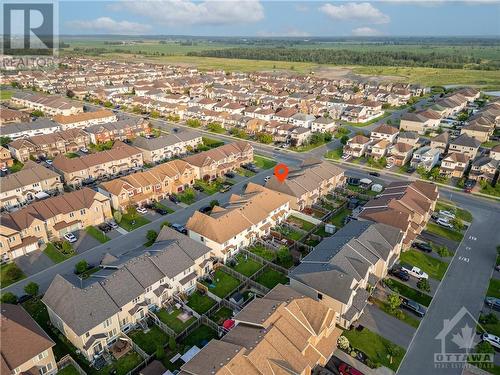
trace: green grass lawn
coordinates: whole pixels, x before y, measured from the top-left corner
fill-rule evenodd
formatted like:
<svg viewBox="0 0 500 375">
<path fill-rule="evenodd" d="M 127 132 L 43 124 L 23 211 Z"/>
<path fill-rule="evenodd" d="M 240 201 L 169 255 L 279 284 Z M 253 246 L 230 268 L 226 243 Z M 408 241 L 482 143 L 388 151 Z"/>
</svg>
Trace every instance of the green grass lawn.
<svg viewBox="0 0 500 375">
<path fill-rule="evenodd" d="M 487 296 L 496 297 L 496 298 L 500 298 L 500 280 L 493 278 L 489 280 L 490 281 L 487 292 Z"/>
<path fill-rule="evenodd" d="M 392 343 L 383 337 L 365 328 L 360 331 L 354 329 L 352 330 L 344 331 L 343 335 L 348 338 L 351 346 L 365 353 L 371 361 L 387 367 L 396 372 L 405 353 L 404 349 Z M 391 364 L 388 357 L 388 352 L 387 348 L 394 345 L 397 351 L 397 355 L 394 356 Z"/>
<path fill-rule="evenodd" d="M 122 219 L 119 224 L 121 227 L 129 232 L 149 223 L 151 221 L 146 218 L 142 216 L 138 215 L 137 215 L 135 219 L 133 221 L 129 214 L 123 214 Z"/>
<path fill-rule="evenodd" d="M 21 162 L 15 159 L 13 165 L 9 167 L 8 168 L 10 173 L 15 173 L 21 170 L 24 166 L 25 165 Z"/>
<path fill-rule="evenodd" d="M 383 311 L 387 314 L 390 315 L 415 328 L 418 328 L 420 321 L 413 316 L 400 309 L 398 310 L 402 311 L 399 314 L 395 312 L 391 311 L 390 307 L 386 301 L 382 301 L 375 298 L 371 298 L 371 301 Z"/>
<path fill-rule="evenodd" d="M 329 219 L 329 223 L 333 224 L 334 225 L 338 228 L 340 228 L 344 226 L 344 221 L 346 217 L 350 215 L 352 211 L 346 208 L 343 208 L 340 210 L 333 216 Z"/>
<path fill-rule="evenodd" d="M 76 368 L 72 365 L 68 365 L 68 366 L 58 370 L 57 374 L 60 375 L 79 375 L 79 373 Z"/>
<path fill-rule="evenodd" d="M 216 180 L 211 182 L 209 182 L 201 180 L 195 180 L 195 185 L 200 187 L 202 188 L 204 193 L 208 195 L 212 195 L 218 192 L 221 188 L 223 184 L 222 182 Z"/>
<path fill-rule="evenodd" d="M 231 292 L 239 285 L 240 285 L 240 281 L 232 276 L 220 270 L 216 270 L 213 279 L 213 284 L 209 286 L 204 280 L 203 283 L 208 287 L 210 292 L 221 298 L 225 297 Z"/>
<path fill-rule="evenodd" d="M 0 265 L 0 283 L 2 288 L 3 288 L 9 285 L 25 278 L 26 276 L 18 266 L 14 262 L 6 264 Z"/>
<path fill-rule="evenodd" d="M 496 323 L 485 323 L 480 321 L 485 317 L 486 314 L 481 314 L 480 316 L 479 323 L 477 327 L 477 332 L 484 332 L 492 334 L 500 337 L 500 322 Z M 494 311 L 493 314 L 495 314 Z"/>
<path fill-rule="evenodd" d="M 85 230 L 87 233 L 96 239 L 101 243 L 105 243 L 109 241 L 110 239 L 106 234 L 97 228 L 93 226 L 88 226 Z"/>
<path fill-rule="evenodd" d="M 192 188 L 187 188 L 181 193 L 177 194 L 177 196 L 181 202 L 189 205 L 195 202 L 196 200 L 196 193 L 194 189 Z"/>
<path fill-rule="evenodd" d="M 158 202 L 154 202 L 153 206 L 159 209 L 163 209 L 163 210 L 167 211 L 168 215 L 176 211 L 165 205 Z"/>
<path fill-rule="evenodd" d="M 325 227 L 326 226 L 322 225 L 313 233 L 320 236 L 324 238 L 324 237 L 328 237 L 333 235 L 332 234 L 325 231 Z"/>
<path fill-rule="evenodd" d="M 301 152 L 307 152 L 319 147 L 322 146 L 327 143 L 323 140 L 317 143 L 310 143 L 306 145 L 303 145 L 295 147 L 291 147 L 290 149 L 294 151 Z"/>
<path fill-rule="evenodd" d="M 237 261 L 236 265 L 232 266 L 233 269 L 238 272 L 248 277 L 252 275 L 261 268 L 262 268 L 262 265 L 254 260 L 250 258 L 245 259 L 245 255 L 241 254 L 239 254 L 235 257 L 236 263 Z"/>
<path fill-rule="evenodd" d="M 289 216 L 287 220 L 287 221 L 291 222 L 295 224 L 302 229 L 306 231 L 308 231 L 312 230 L 315 226 L 316 225 L 312 223 L 302 219 L 295 216 Z"/>
<path fill-rule="evenodd" d="M 432 299 L 432 297 L 422 292 L 412 288 L 396 280 L 387 278 L 389 279 L 384 279 L 384 283 L 392 290 L 398 293 L 403 296 L 408 298 L 424 306 L 428 307 Z"/>
<path fill-rule="evenodd" d="M 455 213 L 456 217 L 464 221 L 468 222 L 472 222 L 473 218 L 471 213 L 465 209 L 459 208 L 454 205 L 450 204 L 448 204 L 442 201 L 438 201 L 436 204 L 435 210 L 437 211 L 444 210 L 450 211 Z"/>
<path fill-rule="evenodd" d="M 270 289 L 274 288 L 277 284 L 288 284 L 288 277 L 282 273 L 270 268 L 268 268 L 255 279 L 255 281 L 265 286 Z"/>
<path fill-rule="evenodd" d="M 251 247 L 248 250 L 253 253 L 269 261 L 273 261 L 277 255 L 272 251 L 259 244 L 256 244 Z"/>
<path fill-rule="evenodd" d="M 111 364 L 96 372 L 92 372 L 101 375 L 125 375 L 138 366 L 143 360 L 141 356 L 137 352 L 131 351 L 125 355 L 117 360 L 114 360 Z"/>
<path fill-rule="evenodd" d="M 496 141 L 488 141 L 483 143 L 482 142 L 481 146 L 487 148 L 492 148 L 499 144 L 500 144 L 500 142 Z"/>
<path fill-rule="evenodd" d="M 253 161 L 256 166 L 261 169 L 269 169 L 274 167 L 277 163 L 275 160 L 265 157 L 258 155 L 254 155 L 254 161 Z"/>
<path fill-rule="evenodd" d="M 173 329 L 177 333 L 181 332 L 195 321 L 196 319 L 194 316 L 192 317 L 184 323 L 176 317 L 182 312 L 182 310 L 174 308 L 172 312 L 168 313 L 164 308 L 156 312 L 155 313 L 162 322 L 166 324 L 169 328 Z"/>
<path fill-rule="evenodd" d="M 454 230 L 453 230 L 446 228 L 434 223 L 428 223 L 426 229 L 428 231 L 439 236 L 449 239 L 456 242 L 460 242 L 463 238 L 463 234 Z"/>
<path fill-rule="evenodd" d="M 217 333 L 211 328 L 207 326 L 202 324 L 196 329 L 187 336 L 182 342 L 186 347 L 192 347 L 194 344 L 200 348 L 211 340 L 217 338 Z"/>
<path fill-rule="evenodd" d="M 233 314 L 232 310 L 224 306 L 222 307 L 212 314 L 211 319 L 219 325 L 222 325 L 225 320 L 232 318 Z"/>
<path fill-rule="evenodd" d="M 62 252 L 57 249 L 55 245 L 51 243 L 47 243 L 46 248 L 43 252 L 46 255 L 55 263 L 59 263 L 74 256 L 76 254 L 71 255 L 67 255 L 62 253 Z"/>
<path fill-rule="evenodd" d="M 298 241 L 303 237 L 305 233 L 300 232 L 292 228 L 281 226 L 280 226 L 275 229 L 279 232 L 286 238 L 294 241 Z"/>
<path fill-rule="evenodd" d="M 135 330 L 128 333 L 128 336 L 142 349 L 148 354 L 154 354 L 158 346 L 163 346 L 169 341 L 169 336 L 158 327 L 155 325 L 151 325 L 148 332 L 144 334 L 143 330 Z"/>
<path fill-rule="evenodd" d="M 218 147 L 224 144 L 224 142 L 222 141 L 206 137 L 202 137 L 202 141 L 204 145 L 210 148 Z"/>
<path fill-rule="evenodd" d="M 76 153 L 72 152 L 65 154 L 66 157 L 72 159 L 72 158 L 76 158 L 80 157 L 80 155 Z"/>
<path fill-rule="evenodd" d="M 196 291 L 190 295 L 188 299 L 187 305 L 195 311 L 200 314 L 204 314 L 205 313 L 217 303 L 213 299 L 206 295 L 202 295 L 199 291 Z"/>
<path fill-rule="evenodd" d="M 353 122 L 341 121 L 341 124 L 347 126 L 360 127 L 364 127 L 372 124 L 390 115 L 391 113 L 388 111 L 387 111 L 383 114 L 373 119 L 366 122 L 360 123 Z"/>
<path fill-rule="evenodd" d="M 238 168 L 235 172 L 244 177 L 253 177 L 256 173 L 253 172 L 243 168 Z"/>
<path fill-rule="evenodd" d="M 442 280 L 448 266 L 448 263 L 432 257 L 425 254 L 419 251 L 410 249 L 410 250 L 401 253 L 400 259 L 401 263 L 407 263 L 411 265 L 419 268 L 428 274 L 432 278 L 439 280 Z"/>
<path fill-rule="evenodd" d="M 8 90 L 0 90 L 0 100 L 10 100 L 13 94 L 13 92 Z"/>
<path fill-rule="evenodd" d="M 343 149 L 342 147 L 338 147 L 338 148 L 329 151 L 325 154 L 325 158 L 336 160 L 339 160 L 343 154 Z"/>
</svg>

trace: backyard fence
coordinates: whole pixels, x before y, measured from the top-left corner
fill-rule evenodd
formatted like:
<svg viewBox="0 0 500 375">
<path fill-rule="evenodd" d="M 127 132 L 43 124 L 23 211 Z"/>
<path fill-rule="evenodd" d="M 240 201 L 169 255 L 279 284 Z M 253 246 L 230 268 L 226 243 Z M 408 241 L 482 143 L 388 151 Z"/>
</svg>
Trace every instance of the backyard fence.
<svg viewBox="0 0 500 375">
<path fill-rule="evenodd" d="M 87 375 L 87 374 L 72 357 L 68 354 L 61 358 L 59 362 L 57 362 L 57 366 L 58 370 L 60 370 L 68 366 L 73 366 L 80 375 Z"/>
<path fill-rule="evenodd" d="M 289 270 L 266 259 L 245 249 L 241 249 L 240 252 L 246 255 L 250 258 L 257 261 L 262 264 L 272 268 L 279 272 L 281 272 L 287 275 L 288 275 Z M 252 277 L 253 278 L 255 277 L 255 273 Z M 265 244 L 262 245 L 267 248 Z"/>
<path fill-rule="evenodd" d="M 148 315 L 153 321 L 155 325 L 156 325 L 164 332 L 168 335 L 170 336 L 174 336 L 174 338 L 176 334 L 174 330 L 173 330 L 160 320 L 157 315 L 149 311 L 148 310 Z"/>
<path fill-rule="evenodd" d="M 246 286 L 251 286 L 249 287 L 254 288 L 261 292 L 265 294 L 265 293 L 269 292 L 269 289 L 258 283 L 252 279 L 254 276 L 259 274 L 259 270 L 257 271 L 251 276 L 252 278 L 247 277 L 234 270 L 231 268 L 224 265 L 223 268 L 224 272 L 225 272 L 236 278 L 241 281 L 242 281 L 242 284 L 246 284 Z M 230 297 L 235 292 L 231 292 L 225 297 Z M 260 269 L 265 268 L 264 266 Z"/>
<path fill-rule="evenodd" d="M 149 358 L 150 356 L 141 348 L 124 332 L 120 332 L 119 337 L 125 340 L 130 343 L 134 351 L 135 351 L 145 360 Z"/>
</svg>

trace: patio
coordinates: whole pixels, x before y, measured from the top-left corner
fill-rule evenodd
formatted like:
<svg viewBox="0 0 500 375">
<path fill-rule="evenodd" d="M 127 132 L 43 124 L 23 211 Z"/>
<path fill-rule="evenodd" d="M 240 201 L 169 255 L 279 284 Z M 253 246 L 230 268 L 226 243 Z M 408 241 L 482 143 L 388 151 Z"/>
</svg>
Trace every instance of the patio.
<svg viewBox="0 0 500 375">
<path fill-rule="evenodd" d="M 116 342 L 109 348 L 109 350 L 113 357 L 118 360 L 132 350 L 132 346 L 128 341 L 127 339 L 123 338 L 118 338 Z"/>
<path fill-rule="evenodd" d="M 206 279 L 201 282 L 208 287 L 208 290 L 212 293 L 221 298 L 224 298 L 237 287 L 240 285 L 240 281 L 228 274 L 220 270 L 216 270 L 210 277 L 210 281 L 206 280 Z"/>
<path fill-rule="evenodd" d="M 182 309 L 172 307 L 168 310 L 163 308 L 155 313 L 160 320 L 177 333 L 179 333 L 192 324 L 196 319 L 191 313 Z"/>
</svg>

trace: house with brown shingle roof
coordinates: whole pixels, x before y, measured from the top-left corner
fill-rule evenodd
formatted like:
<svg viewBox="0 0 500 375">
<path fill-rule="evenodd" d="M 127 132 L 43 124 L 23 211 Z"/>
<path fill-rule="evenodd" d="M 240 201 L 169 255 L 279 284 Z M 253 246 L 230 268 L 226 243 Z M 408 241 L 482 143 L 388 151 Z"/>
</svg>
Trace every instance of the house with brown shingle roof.
<svg viewBox="0 0 500 375">
<path fill-rule="evenodd" d="M 407 112 L 401 117 L 400 126 L 400 130 L 411 131 L 416 132 L 423 135 L 426 131 L 430 131 L 438 129 L 442 116 L 437 112 L 433 110 L 429 109 L 424 109 L 419 111 L 411 112 Z"/>
<path fill-rule="evenodd" d="M 469 164 L 470 158 L 467 154 L 459 152 L 451 152 L 442 160 L 440 170 L 440 174 L 449 177 L 461 178 L 464 174 Z"/>
<path fill-rule="evenodd" d="M 61 125 L 61 130 L 65 130 L 69 129 L 80 128 L 81 129 L 89 126 L 107 123 L 117 121 L 117 117 L 113 112 L 108 110 L 103 109 L 92 112 L 85 112 L 64 116 L 66 115 L 58 115 L 53 117 L 53 120 Z"/>
<path fill-rule="evenodd" d="M 50 96 L 24 92 L 23 92 L 21 93 L 16 93 L 11 97 L 10 101 L 15 104 L 27 107 L 33 110 L 40 110 L 46 115 L 70 115 L 83 112 L 83 105 L 70 99 L 59 96 Z"/>
<path fill-rule="evenodd" d="M 2 340 L 0 340 L 0 372 L 5 375 L 12 374 L 19 374 L 48 375 L 55 374 L 58 370 L 52 348 L 56 345 L 31 316 L 19 305 L 2 303 L 0 310 L 0 318 L 2 330 Z"/>
<path fill-rule="evenodd" d="M 390 147 L 389 152 L 388 162 L 395 165 L 400 167 L 405 165 L 412 158 L 413 152 L 413 146 L 406 143 L 398 142 Z"/>
<path fill-rule="evenodd" d="M 370 139 L 362 135 L 356 135 L 348 141 L 344 148 L 343 153 L 352 157 L 360 157 L 364 156 L 369 147 Z"/>
<path fill-rule="evenodd" d="M 370 135 L 370 139 L 373 140 L 380 140 L 384 139 L 389 141 L 391 144 L 394 143 L 398 135 L 399 131 L 396 127 L 385 124 L 382 124 L 377 127 L 371 131 Z"/>
<path fill-rule="evenodd" d="M 481 142 L 477 139 L 473 138 L 466 134 L 461 134 L 460 136 L 450 142 L 449 147 L 449 153 L 455 152 L 456 153 L 461 153 L 466 154 L 469 158 L 474 159 L 478 153 Z"/>
<path fill-rule="evenodd" d="M 262 298 L 255 299 L 235 316 L 236 326 L 220 340 L 212 340 L 190 360 L 181 367 L 181 374 L 198 375 L 212 374 L 225 375 L 236 373 L 252 375 L 277 374 L 309 374 L 318 365 L 326 365 L 336 348 L 338 339 L 342 331 L 335 326 L 338 311 L 326 306 L 316 299 L 300 294 L 288 286 L 278 285 Z"/>
<path fill-rule="evenodd" d="M 270 233 L 271 228 L 285 220 L 290 212 L 289 197 L 283 194 L 250 182 L 242 195 L 233 194 L 230 198 L 229 203 L 223 207 L 215 206 L 210 215 L 195 211 L 186 224 L 189 237 L 208 246 L 224 261 L 238 252 L 240 248 L 250 245 L 254 240 Z"/>
<path fill-rule="evenodd" d="M 88 226 L 98 225 L 112 217 L 109 199 L 102 194 L 88 188 L 79 190 L 38 201 L 13 212 L 1 215 L 0 248 L 2 260 L 11 260 L 38 249 L 40 245 L 48 242 L 53 239 L 61 239 L 67 233 L 82 229 Z"/>
</svg>

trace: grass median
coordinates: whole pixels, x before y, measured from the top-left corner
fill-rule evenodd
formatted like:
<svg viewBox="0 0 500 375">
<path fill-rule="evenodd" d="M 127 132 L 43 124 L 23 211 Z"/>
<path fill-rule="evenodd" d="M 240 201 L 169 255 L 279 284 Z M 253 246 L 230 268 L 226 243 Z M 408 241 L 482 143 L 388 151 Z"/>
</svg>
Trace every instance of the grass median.
<svg viewBox="0 0 500 375">
<path fill-rule="evenodd" d="M 463 238 L 463 234 L 457 231 L 446 228 L 434 223 L 428 223 L 426 229 L 429 232 L 456 242 L 460 242 Z"/>
<path fill-rule="evenodd" d="M 432 257 L 425 254 L 416 250 L 409 250 L 402 253 L 400 257 L 401 263 L 406 263 L 419 268 L 423 271 L 427 273 L 430 277 L 438 280 L 442 280 L 448 266 L 448 263 Z"/>
</svg>

